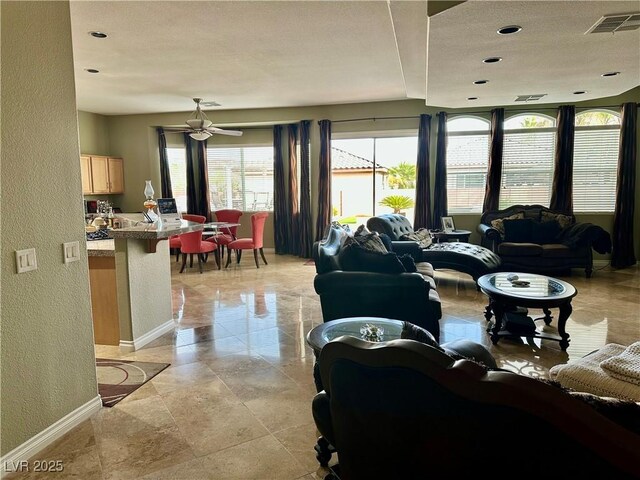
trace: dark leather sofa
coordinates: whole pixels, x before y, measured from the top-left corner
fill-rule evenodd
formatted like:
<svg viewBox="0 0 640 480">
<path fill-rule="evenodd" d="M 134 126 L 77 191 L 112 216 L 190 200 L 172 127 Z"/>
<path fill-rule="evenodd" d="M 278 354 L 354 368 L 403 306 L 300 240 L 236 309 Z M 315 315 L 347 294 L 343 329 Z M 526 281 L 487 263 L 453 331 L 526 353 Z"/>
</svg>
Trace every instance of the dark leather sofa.
<svg viewBox="0 0 640 480">
<path fill-rule="evenodd" d="M 366 271 L 343 271 L 340 261 L 341 242 L 347 234 L 343 228 L 333 225 L 329 228 L 325 239 L 314 244 L 313 253 L 317 274 L 314 280 L 314 287 L 320 298 L 324 322 L 336 319 L 363 316 L 379 317 L 407 321 L 427 329 L 437 340 L 439 337 L 439 320 L 442 315 L 440 298 L 436 290 L 432 267 L 425 263 L 417 263 L 418 273 L 377 273 Z"/>
<path fill-rule="evenodd" d="M 462 272 L 472 276 L 475 282 L 481 276 L 500 269 L 500 258 L 487 248 L 463 242 L 441 243 L 433 243 L 427 248 L 421 249 L 416 242 L 401 241 L 401 237 L 406 234 L 414 232 L 412 225 L 406 217 L 398 214 L 383 214 L 369 219 L 367 223 L 369 230 L 388 235 L 392 241 L 394 251 L 398 250 L 404 252 L 410 253 L 416 261 L 429 263 L 436 269 L 450 269 Z"/>
<path fill-rule="evenodd" d="M 638 408 L 636 404 L 607 403 L 609 410 L 605 414 L 596 401 L 601 398 L 569 393 L 557 387 L 526 376 L 504 371 L 490 371 L 471 361 L 454 359 L 430 346 L 411 340 L 398 340 L 376 344 L 351 337 L 340 337 L 324 347 L 319 358 L 320 373 L 325 390 L 314 397 L 312 409 L 319 432 L 336 447 L 339 461 L 336 470 L 341 480 L 396 478 L 406 480 L 430 478 L 475 478 L 481 472 L 497 479 L 558 477 L 567 478 L 640 478 L 640 467 L 637 458 L 640 447 Z M 624 419 L 613 413 L 621 409 L 627 413 Z"/>
<path fill-rule="evenodd" d="M 510 270 L 540 273 L 568 272 L 572 268 L 584 268 L 587 278 L 591 277 L 593 269 L 592 249 L 594 248 L 601 253 L 611 252 L 611 244 L 609 234 L 598 226 L 577 223 L 574 215 L 552 210 L 540 205 L 515 205 L 506 209 L 484 212 L 477 229 L 481 236 L 482 245 L 492 250 L 501 258 L 503 271 Z M 531 220 L 534 226 L 529 235 L 521 235 L 514 241 L 504 234 L 504 220 Z M 546 222 L 560 218 L 559 231 L 548 236 L 539 235 L 541 229 L 545 228 Z M 503 220 L 501 232 L 500 227 L 500 220 Z"/>
</svg>

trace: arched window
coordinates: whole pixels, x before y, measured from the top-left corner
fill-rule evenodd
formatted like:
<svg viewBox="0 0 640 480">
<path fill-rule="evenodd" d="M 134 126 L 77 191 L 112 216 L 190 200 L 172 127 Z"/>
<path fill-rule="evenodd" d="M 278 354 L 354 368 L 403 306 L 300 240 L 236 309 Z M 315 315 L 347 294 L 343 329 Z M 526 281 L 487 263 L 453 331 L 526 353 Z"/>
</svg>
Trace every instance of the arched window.
<svg viewBox="0 0 640 480">
<path fill-rule="evenodd" d="M 488 163 L 490 121 L 479 117 L 465 116 L 457 116 L 447 120 L 447 200 L 449 213 L 481 212 L 482 209 Z"/>
<path fill-rule="evenodd" d="M 505 120 L 504 125 L 505 130 L 502 175 L 502 179 L 499 204 L 501 209 L 517 204 L 540 204 L 548 206 L 550 201 L 553 173 L 556 127 L 554 118 L 540 114 L 527 113 L 515 115 Z"/>
<path fill-rule="evenodd" d="M 573 166 L 573 196 L 574 212 L 613 212 L 615 208 L 615 199 L 619 143 L 620 127 L 620 117 L 617 113 L 605 110 L 589 110 L 577 114 L 575 121 L 574 159 Z"/>
</svg>

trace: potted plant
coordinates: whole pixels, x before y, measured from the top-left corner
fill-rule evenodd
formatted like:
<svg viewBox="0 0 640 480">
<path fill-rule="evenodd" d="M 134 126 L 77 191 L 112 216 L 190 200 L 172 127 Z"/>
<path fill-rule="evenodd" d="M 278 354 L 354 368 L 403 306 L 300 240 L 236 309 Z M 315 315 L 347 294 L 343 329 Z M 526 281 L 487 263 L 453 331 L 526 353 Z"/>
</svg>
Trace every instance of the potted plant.
<svg viewBox="0 0 640 480">
<path fill-rule="evenodd" d="M 393 209 L 393 213 L 402 214 L 402 210 L 410 208 L 414 205 L 414 201 L 410 197 L 401 195 L 391 195 L 382 199 L 378 204 L 389 207 Z"/>
</svg>

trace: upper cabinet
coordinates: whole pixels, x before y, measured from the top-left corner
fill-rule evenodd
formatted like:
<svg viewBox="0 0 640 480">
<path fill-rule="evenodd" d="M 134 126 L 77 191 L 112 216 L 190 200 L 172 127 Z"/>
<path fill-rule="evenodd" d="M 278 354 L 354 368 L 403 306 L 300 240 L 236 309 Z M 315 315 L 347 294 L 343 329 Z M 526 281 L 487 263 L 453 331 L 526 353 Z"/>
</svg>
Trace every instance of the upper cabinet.
<svg viewBox="0 0 640 480">
<path fill-rule="evenodd" d="M 117 158 L 101 156 L 81 156 L 82 181 L 83 191 L 84 194 L 119 194 L 124 193 L 124 184 L 123 161 L 121 158 Z"/>
</svg>

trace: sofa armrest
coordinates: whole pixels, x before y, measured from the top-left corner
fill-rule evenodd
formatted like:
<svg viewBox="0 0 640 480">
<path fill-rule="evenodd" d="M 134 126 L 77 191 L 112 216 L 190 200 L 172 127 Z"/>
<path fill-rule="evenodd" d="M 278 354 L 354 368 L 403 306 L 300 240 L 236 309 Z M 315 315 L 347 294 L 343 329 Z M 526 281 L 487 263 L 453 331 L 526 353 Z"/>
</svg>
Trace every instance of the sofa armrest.
<svg viewBox="0 0 640 480">
<path fill-rule="evenodd" d="M 415 241 L 392 241 L 393 252 L 400 256 L 406 254 L 410 255 L 415 259 L 413 260 L 419 261 L 421 250 L 420 245 Z"/>
<path fill-rule="evenodd" d="M 481 234 L 481 244 L 495 252 L 498 244 L 500 243 L 502 238 L 500 232 L 496 229 L 489 225 L 480 223 L 477 227 L 477 231 Z"/>
</svg>

